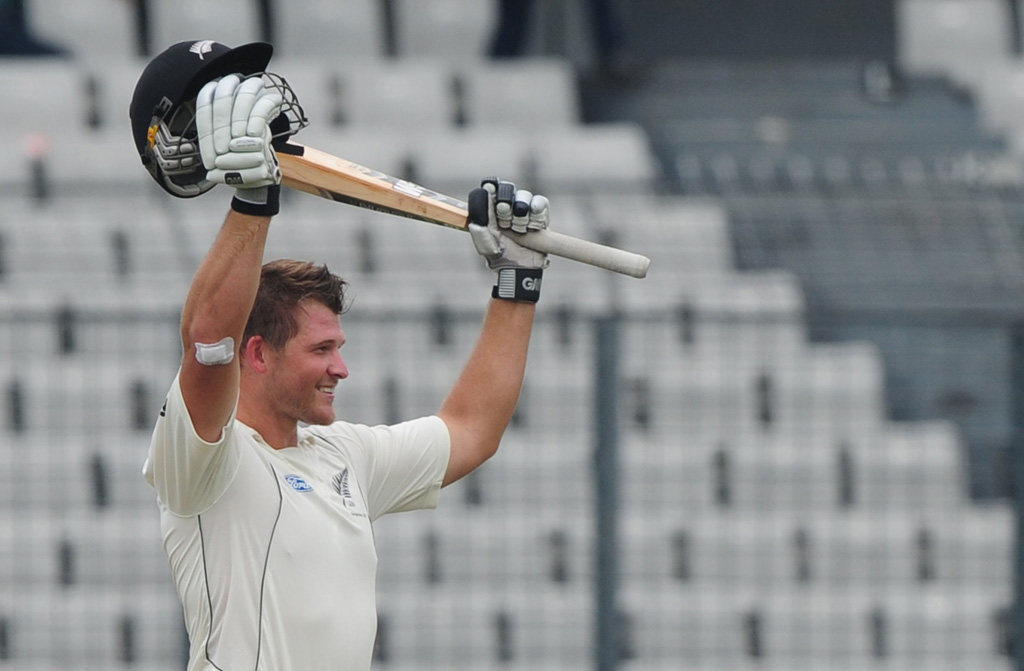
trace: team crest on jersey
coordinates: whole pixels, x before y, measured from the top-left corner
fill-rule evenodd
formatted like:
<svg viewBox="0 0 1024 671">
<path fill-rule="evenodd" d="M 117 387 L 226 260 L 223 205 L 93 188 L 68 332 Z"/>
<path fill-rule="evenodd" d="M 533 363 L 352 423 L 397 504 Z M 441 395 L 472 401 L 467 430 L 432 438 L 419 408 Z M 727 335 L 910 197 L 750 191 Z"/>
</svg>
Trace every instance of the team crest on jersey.
<svg viewBox="0 0 1024 671">
<path fill-rule="evenodd" d="M 289 475 L 285 475 L 284 478 L 295 491 L 302 492 L 309 492 L 313 491 L 313 487 L 306 482 L 303 478 L 297 475 L 291 474 Z"/>
<path fill-rule="evenodd" d="M 345 468 L 340 472 L 336 474 L 332 480 L 332 484 L 336 492 L 342 496 L 346 506 L 350 508 L 355 508 L 355 503 L 351 491 L 349 479 L 349 469 Z"/>
<path fill-rule="evenodd" d="M 332 480 L 332 484 L 336 492 L 341 495 L 345 507 L 353 511 L 353 514 L 360 516 L 366 516 L 358 509 L 360 507 L 352 493 L 350 481 L 350 472 L 347 467 L 336 474 Z"/>
</svg>

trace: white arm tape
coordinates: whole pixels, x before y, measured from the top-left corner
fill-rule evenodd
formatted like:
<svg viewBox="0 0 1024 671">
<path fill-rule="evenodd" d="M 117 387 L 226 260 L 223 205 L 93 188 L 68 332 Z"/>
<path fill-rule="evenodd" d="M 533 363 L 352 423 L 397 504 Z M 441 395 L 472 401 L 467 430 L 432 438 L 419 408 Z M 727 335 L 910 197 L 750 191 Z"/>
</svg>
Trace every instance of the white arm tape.
<svg viewBox="0 0 1024 671">
<path fill-rule="evenodd" d="M 196 358 L 199 363 L 207 366 L 222 365 L 230 363 L 234 357 L 234 340 L 230 337 L 226 337 L 216 343 L 212 344 L 195 343 L 196 351 Z"/>
</svg>

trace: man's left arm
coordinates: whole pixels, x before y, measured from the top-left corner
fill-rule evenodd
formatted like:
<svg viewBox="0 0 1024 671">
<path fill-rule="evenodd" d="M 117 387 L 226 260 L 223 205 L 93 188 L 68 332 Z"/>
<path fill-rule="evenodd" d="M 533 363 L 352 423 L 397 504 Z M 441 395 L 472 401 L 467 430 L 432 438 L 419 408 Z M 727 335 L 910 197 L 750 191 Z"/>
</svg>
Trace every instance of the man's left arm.
<svg viewBox="0 0 1024 671">
<path fill-rule="evenodd" d="M 514 238 L 525 231 L 547 228 L 549 203 L 546 198 L 514 187 L 511 183 L 488 178 L 468 199 L 469 227 L 475 248 L 497 275 L 480 336 L 460 376 L 444 402 L 438 414 L 448 427 L 451 440 L 450 457 L 443 485 L 451 484 L 471 472 L 496 453 L 502 436 L 514 413 L 523 384 L 528 350 L 546 255 L 521 247 Z"/>
</svg>

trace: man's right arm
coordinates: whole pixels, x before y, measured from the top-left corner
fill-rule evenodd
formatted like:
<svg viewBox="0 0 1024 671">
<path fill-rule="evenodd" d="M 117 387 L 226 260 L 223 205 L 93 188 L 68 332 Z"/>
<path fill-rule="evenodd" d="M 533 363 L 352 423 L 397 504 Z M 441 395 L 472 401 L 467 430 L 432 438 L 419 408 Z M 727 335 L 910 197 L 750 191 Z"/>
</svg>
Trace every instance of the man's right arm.
<svg viewBox="0 0 1024 671">
<path fill-rule="evenodd" d="M 216 442 L 232 413 L 236 402 L 240 377 L 239 356 L 243 331 L 255 298 L 270 220 L 270 216 L 254 216 L 230 210 L 216 240 L 195 275 L 183 309 L 181 332 L 184 353 L 180 376 L 181 391 L 195 430 L 199 437 L 208 442 Z M 232 353 L 231 361 L 227 363 L 210 363 L 210 357 L 215 357 L 219 343 Z M 200 363 L 199 348 L 210 348 L 207 363 Z"/>
<path fill-rule="evenodd" d="M 238 393 L 240 374 L 239 356 L 244 329 L 256 296 L 271 216 L 278 211 L 280 172 L 270 141 L 269 123 L 280 111 L 281 98 L 274 90 L 264 88 L 257 78 L 242 80 L 233 74 L 204 86 L 197 96 L 196 123 L 200 150 L 209 181 L 235 185 L 236 191 L 231 208 L 216 239 L 193 279 L 183 310 L 181 329 L 183 359 L 180 376 L 181 393 L 197 435 L 207 442 L 217 442 L 234 409 Z"/>
</svg>

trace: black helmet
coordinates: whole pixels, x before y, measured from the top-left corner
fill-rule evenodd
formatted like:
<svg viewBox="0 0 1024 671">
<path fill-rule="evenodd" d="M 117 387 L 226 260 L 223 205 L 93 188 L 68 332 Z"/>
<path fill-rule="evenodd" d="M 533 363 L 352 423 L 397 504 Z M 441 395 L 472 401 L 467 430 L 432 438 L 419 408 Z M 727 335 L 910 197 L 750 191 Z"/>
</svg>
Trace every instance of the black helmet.
<svg viewBox="0 0 1024 671">
<path fill-rule="evenodd" d="M 205 179 L 206 173 L 199 155 L 194 122 L 194 103 L 199 90 L 208 82 L 230 74 L 251 75 L 264 73 L 274 52 L 271 44 L 256 42 L 233 48 L 211 40 L 182 41 L 169 47 L 153 59 L 142 72 L 135 89 L 129 111 L 134 142 L 144 165 L 158 184 L 173 195 L 181 197 L 198 196 L 215 185 Z"/>
</svg>

